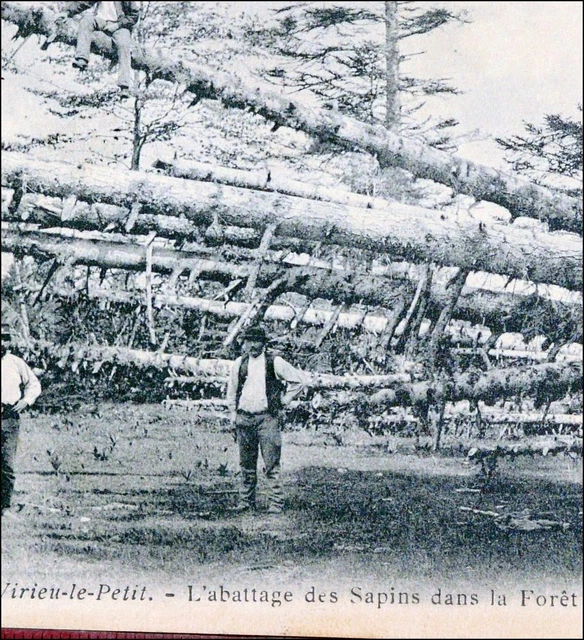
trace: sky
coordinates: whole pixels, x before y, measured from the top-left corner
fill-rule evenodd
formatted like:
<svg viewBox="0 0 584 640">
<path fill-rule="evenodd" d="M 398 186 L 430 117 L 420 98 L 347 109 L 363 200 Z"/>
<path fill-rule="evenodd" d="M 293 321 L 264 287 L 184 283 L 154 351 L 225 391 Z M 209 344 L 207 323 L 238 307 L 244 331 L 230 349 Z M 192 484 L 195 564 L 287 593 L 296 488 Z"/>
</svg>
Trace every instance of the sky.
<svg viewBox="0 0 584 640">
<path fill-rule="evenodd" d="M 449 107 L 465 129 L 471 131 L 476 128 L 493 135 L 502 136 L 520 132 L 524 122 L 540 122 L 543 113 L 574 114 L 576 105 L 582 102 L 582 2 L 455 2 L 450 4 L 464 8 L 472 22 L 459 27 L 445 29 L 437 35 L 433 44 L 430 70 L 450 72 L 454 82 L 465 94 L 449 100 Z"/>
</svg>

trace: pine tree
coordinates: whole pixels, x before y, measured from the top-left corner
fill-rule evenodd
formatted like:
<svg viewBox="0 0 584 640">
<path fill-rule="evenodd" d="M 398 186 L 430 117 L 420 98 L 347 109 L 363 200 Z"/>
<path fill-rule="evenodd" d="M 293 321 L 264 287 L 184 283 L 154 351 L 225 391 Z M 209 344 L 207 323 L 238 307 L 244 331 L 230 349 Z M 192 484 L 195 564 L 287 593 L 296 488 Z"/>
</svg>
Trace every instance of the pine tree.
<svg viewBox="0 0 584 640">
<path fill-rule="evenodd" d="M 514 169 L 539 183 L 562 186 L 562 182 L 558 182 L 558 177 L 569 178 L 569 182 L 563 181 L 571 195 L 578 196 L 582 195 L 583 140 L 582 105 L 577 105 L 578 115 L 574 117 L 557 114 L 545 114 L 542 124 L 524 123 L 525 133 L 507 138 L 498 138 L 497 143 L 508 152 L 507 160 Z"/>
<path fill-rule="evenodd" d="M 440 148 L 451 148 L 450 137 L 446 132 L 458 123 L 452 118 L 419 117 L 428 97 L 460 92 L 445 79 L 418 78 L 407 73 L 407 64 L 416 54 L 404 54 L 399 51 L 400 41 L 426 35 L 447 24 L 464 21 L 462 15 L 440 7 L 427 7 L 427 3 L 385 1 L 372 3 L 294 2 L 276 11 L 277 24 L 263 32 L 280 61 L 266 69 L 266 74 L 272 81 L 299 90 L 311 92 L 320 102 L 367 122 L 384 124 L 390 129 L 422 135 L 426 141 Z"/>
</svg>

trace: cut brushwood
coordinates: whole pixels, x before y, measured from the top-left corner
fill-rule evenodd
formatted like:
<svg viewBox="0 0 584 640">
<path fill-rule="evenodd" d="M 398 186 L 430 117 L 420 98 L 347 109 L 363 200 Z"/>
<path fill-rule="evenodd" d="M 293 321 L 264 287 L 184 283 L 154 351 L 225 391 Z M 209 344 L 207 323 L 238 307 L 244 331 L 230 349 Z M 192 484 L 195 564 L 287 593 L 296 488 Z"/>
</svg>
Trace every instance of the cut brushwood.
<svg viewBox="0 0 584 640">
<path fill-rule="evenodd" d="M 162 369 L 167 368 L 172 370 L 189 372 L 203 377 L 209 376 L 214 379 L 228 377 L 232 364 L 231 360 L 217 359 L 205 359 L 161 352 L 151 352 L 123 347 L 73 344 L 59 345 L 46 341 L 34 340 L 31 346 L 36 350 L 57 358 L 64 367 L 69 363 L 90 362 L 107 362 L 119 365 L 130 365 L 138 367 L 152 367 Z"/>
<path fill-rule="evenodd" d="M 312 307 L 302 308 L 289 303 L 285 304 L 272 303 L 264 311 L 264 320 L 293 323 L 297 318 L 299 323 L 308 325 L 329 327 L 333 321 L 339 328 L 352 330 L 362 326 L 365 331 L 383 336 L 391 319 L 379 314 L 378 309 L 364 316 L 362 312 L 352 311 L 350 307 L 336 315 L 340 308 L 334 311 Z M 155 308 L 173 307 L 192 310 L 224 318 L 249 318 L 249 314 L 254 308 L 251 303 L 219 300 L 210 300 L 202 297 L 182 296 L 164 293 L 153 294 L 152 302 Z M 51 295 L 68 299 L 75 297 L 106 301 L 116 304 L 143 304 L 144 296 L 141 291 L 125 291 L 109 289 L 92 285 L 81 290 L 59 286 L 51 290 Z M 453 324 L 445 326 L 445 334 L 455 344 L 464 337 L 468 340 L 475 340 L 480 331 L 470 326 L 468 332 L 462 327 Z M 547 354 L 538 352 L 513 350 L 508 350 L 502 353 L 496 350 L 491 350 L 496 356 L 514 359 L 532 359 L 545 361 Z M 582 360 L 577 356 L 567 356 L 559 353 L 558 360 L 569 362 Z M 455 349 L 453 353 L 475 354 L 477 349 Z M 398 328 L 393 331 L 398 338 L 401 332 Z"/>
</svg>

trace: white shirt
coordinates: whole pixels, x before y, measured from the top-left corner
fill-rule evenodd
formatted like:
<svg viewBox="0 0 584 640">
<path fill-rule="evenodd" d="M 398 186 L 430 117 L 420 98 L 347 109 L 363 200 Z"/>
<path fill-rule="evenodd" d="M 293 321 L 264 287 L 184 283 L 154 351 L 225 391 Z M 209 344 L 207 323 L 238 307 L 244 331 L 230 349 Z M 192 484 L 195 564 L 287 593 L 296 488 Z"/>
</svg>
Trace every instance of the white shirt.
<svg viewBox="0 0 584 640">
<path fill-rule="evenodd" d="M 249 357 L 247 377 L 242 389 L 239 404 L 239 408 L 250 413 L 260 413 L 268 409 L 268 404 L 266 388 L 266 370 L 265 353 L 255 358 Z"/>
<path fill-rule="evenodd" d="M 260 413 L 267 410 L 268 404 L 266 389 L 266 359 L 265 352 L 254 358 L 250 357 L 248 364 L 248 374 L 241 391 L 238 407 L 235 407 L 237 389 L 240 372 L 242 357 L 238 358 L 234 363 L 227 388 L 227 403 L 232 410 L 237 408 L 250 413 Z M 284 405 L 301 391 L 302 385 L 306 385 L 310 380 L 310 374 L 294 367 L 278 355 L 274 359 L 274 372 L 277 378 L 292 384 L 290 390 L 284 398 Z"/>
<path fill-rule="evenodd" d="M 8 353 L 1 360 L 1 400 L 2 404 L 13 405 L 17 403 L 21 398 L 25 400 L 29 406 L 32 405 L 41 393 L 41 386 L 37 377 L 27 364 L 20 358 L 12 354 Z"/>
<path fill-rule="evenodd" d="M 111 2 L 99 2 L 97 12 L 97 17 L 109 22 L 117 22 L 118 18 L 118 14 L 114 2 L 110 1 Z"/>
</svg>

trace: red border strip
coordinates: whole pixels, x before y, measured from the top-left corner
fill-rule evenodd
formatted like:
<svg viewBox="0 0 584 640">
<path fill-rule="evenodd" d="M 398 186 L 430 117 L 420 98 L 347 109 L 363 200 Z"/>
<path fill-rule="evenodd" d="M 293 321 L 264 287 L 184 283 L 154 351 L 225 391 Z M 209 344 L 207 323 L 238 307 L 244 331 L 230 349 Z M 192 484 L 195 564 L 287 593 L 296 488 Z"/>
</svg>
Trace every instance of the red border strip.
<svg viewBox="0 0 584 640">
<path fill-rule="evenodd" d="M 1 628 L 1 640 L 119 640 L 252 640 L 258 636 L 245 635 L 212 635 L 168 633 L 125 632 L 111 631 L 52 630 L 41 629 Z M 286 640 L 302 640 L 307 637 L 287 637 Z"/>
<path fill-rule="evenodd" d="M 105 639 L 110 640 L 249 640 L 258 636 L 209 635 L 191 634 L 163 633 L 125 632 L 111 631 L 52 630 L 40 629 L 28 629 L 2 628 L 0 638 L 8 640 L 97 640 Z M 295 640 L 292 636 L 285 640 Z"/>
</svg>

